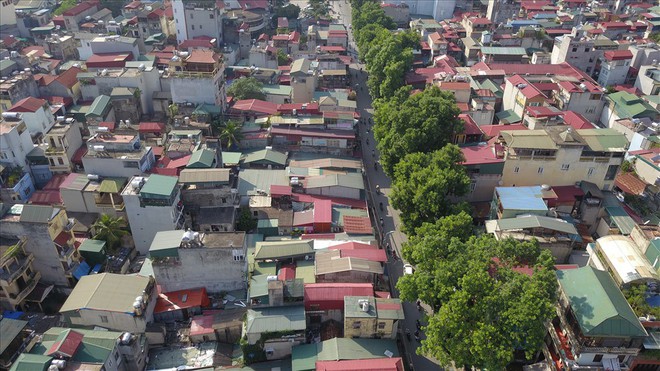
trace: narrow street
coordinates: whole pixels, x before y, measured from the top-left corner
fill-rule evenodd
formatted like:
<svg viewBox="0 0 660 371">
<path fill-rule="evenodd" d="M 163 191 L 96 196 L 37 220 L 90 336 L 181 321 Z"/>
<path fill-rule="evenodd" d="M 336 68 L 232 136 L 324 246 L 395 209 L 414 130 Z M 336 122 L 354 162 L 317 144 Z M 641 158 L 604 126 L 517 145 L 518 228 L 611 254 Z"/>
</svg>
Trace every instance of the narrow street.
<svg viewBox="0 0 660 371">
<path fill-rule="evenodd" d="M 395 287 L 396 282 L 403 274 L 403 263 L 401 259 L 401 251 L 402 243 L 406 241 L 406 237 L 399 229 L 400 225 L 399 212 L 390 206 L 388 196 L 391 189 L 391 181 L 384 173 L 379 164 L 375 170 L 374 164 L 378 159 L 379 154 L 376 148 L 373 133 L 369 124 L 358 124 L 367 181 L 367 191 L 374 202 L 372 206 L 374 211 L 377 215 L 376 220 L 382 218 L 384 223 L 381 232 L 383 246 L 389 242 L 399 259 L 395 261 L 390 260 L 387 268 L 392 286 L 392 296 L 398 298 L 399 294 Z M 360 116 L 368 122 L 372 115 L 372 101 L 367 88 L 367 74 L 364 66 L 357 61 L 356 45 L 354 40 L 352 30 L 348 28 L 351 23 L 351 10 L 350 3 L 343 0 L 336 0 L 331 2 L 335 15 L 347 27 L 349 34 L 349 54 L 356 60 L 350 67 L 353 78 L 353 87 L 357 93 L 357 106 Z M 416 350 L 420 345 L 412 336 L 416 329 L 416 321 L 420 320 L 424 324 L 422 313 L 418 311 L 415 303 L 403 302 L 405 320 L 401 328 L 402 334 L 409 328 L 412 340 L 408 341 L 405 336 L 401 337 L 407 350 L 406 360 L 413 370 L 441 370 L 439 366 L 430 359 L 416 354 Z M 376 194 L 376 184 L 380 187 L 381 194 Z M 383 212 L 379 207 L 379 202 L 383 202 Z M 420 330 L 420 338 L 424 340 L 424 334 Z"/>
</svg>

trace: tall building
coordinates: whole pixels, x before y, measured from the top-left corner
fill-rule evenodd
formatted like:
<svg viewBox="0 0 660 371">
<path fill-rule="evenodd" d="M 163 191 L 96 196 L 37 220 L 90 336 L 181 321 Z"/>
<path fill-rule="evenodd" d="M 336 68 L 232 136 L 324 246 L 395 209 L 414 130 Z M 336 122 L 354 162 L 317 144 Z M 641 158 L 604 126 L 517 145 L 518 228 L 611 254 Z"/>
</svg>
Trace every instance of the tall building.
<svg viewBox="0 0 660 371">
<path fill-rule="evenodd" d="M 127 216 L 137 251 L 141 254 L 146 255 L 157 232 L 183 228 L 184 222 L 183 211 L 184 207 L 180 199 L 180 188 L 177 182 L 177 177 L 157 175 L 151 175 L 147 177 L 133 177 L 123 191 L 121 195 L 124 201 Z"/>
<path fill-rule="evenodd" d="M 456 4 L 456 0 L 403 0 L 398 2 L 390 1 L 387 3 L 398 4 L 406 4 L 409 8 L 409 14 L 414 18 L 420 16 L 429 16 L 439 21 L 450 18 L 452 18 Z"/>
<path fill-rule="evenodd" d="M 2 0 L 0 3 L 0 29 L 7 27 L 15 27 L 17 23 L 17 19 L 15 11 L 15 3 L 11 0 Z"/>
<path fill-rule="evenodd" d="M 177 43 L 180 44 L 185 40 L 203 37 L 209 37 L 215 40 L 215 44 L 219 47 L 223 39 L 223 9 L 214 6 L 208 7 L 208 2 L 198 2 L 192 1 L 174 0 L 172 3 L 173 13 L 175 20 Z"/>
</svg>

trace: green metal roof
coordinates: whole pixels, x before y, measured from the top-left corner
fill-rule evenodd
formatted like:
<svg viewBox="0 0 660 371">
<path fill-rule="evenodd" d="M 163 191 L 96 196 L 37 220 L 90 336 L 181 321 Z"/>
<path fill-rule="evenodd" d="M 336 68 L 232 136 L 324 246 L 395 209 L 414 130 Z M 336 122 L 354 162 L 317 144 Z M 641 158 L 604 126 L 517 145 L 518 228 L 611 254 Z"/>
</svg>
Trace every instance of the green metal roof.
<svg viewBox="0 0 660 371">
<path fill-rule="evenodd" d="M 296 263 L 295 278 L 298 279 L 302 279 L 305 284 L 312 283 L 316 283 L 315 266 L 313 261 L 307 261 L 301 260 Z"/>
<path fill-rule="evenodd" d="M 510 110 L 507 110 L 496 113 L 496 117 L 499 119 L 500 123 L 507 124 L 511 124 L 519 122 L 522 120 L 512 109 L 508 109 Z"/>
<path fill-rule="evenodd" d="M 178 249 L 181 244 L 182 238 L 185 232 L 181 230 L 173 230 L 171 231 L 161 231 L 157 232 L 153 239 L 149 249 L 149 253 L 150 257 L 162 258 L 169 257 L 178 257 Z"/>
<path fill-rule="evenodd" d="M 267 228 L 278 228 L 279 220 L 277 219 L 259 219 L 257 223 L 257 227 L 258 229 Z"/>
<path fill-rule="evenodd" d="M 96 97 L 85 115 L 86 117 L 95 116 L 99 117 L 103 117 L 107 111 L 110 107 L 111 98 L 106 95 L 101 95 Z"/>
<path fill-rule="evenodd" d="M 364 189 L 364 180 L 362 175 L 357 173 L 349 173 L 345 174 L 331 174 L 307 178 L 307 183 L 306 188 L 310 189 L 315 188 L 335 186 L 339 186 L 356 189 Z"/>
<path fill-rule="evenodd" d="M 618 206 L 612 206 L 604 208 L 610 217 L 611 220 L 615 223 L 617 227 L 623 235 L 630 235 L 633 229 L 636 224 L 630 216 L 622 207 Z"/>
<path fill-rule="evenodd" d="M 106 243 L 105 241 L 91 239 L 87 239 L 79 246 L 78 250 L 81 252 L 100 253 L 104 250 Z"/>
<path fill-rule="evenodd" d="M 60 210 L 50 206 L 30 205 L 24 205 L 21 214 L 20 218 L 20 222 L 39 223 L 46 223 L 50 221 Z"/>
<path fill-rule="evenodd" d="M 527 54 L 525 48 L 519 47 L 492 47 L 482 46 L 481 49 L 482 54 L 503 55 L 520 55 L 522 56 Z"/>
<path fill-rule="evenodd" d="M 350 360 L 363 359 L 384 358 L 386 350 L 392 352 L 394 357 L 399 356 L 398 348 L 394 340 L 382 339 L 360 339 L 338 338 L 334 338 L 317 344 L 317 359 L 320 361 L 327 361 Z"/>
<path fill-rule="evenodd" d="M 127 182 L 127 178 L 105 178 L 101 183 L 100 188 L 99 186 L 98 192 L 105 193 L 121 193 L 123 188 Z"/>
<path fill-rule="evenodd" d="M 215 158 L 215 151 L 208 149 L 199 149 L 201 150 L 194 151 L 191 156 L 187 165 L 188 168 L 212 168 Z"/>
<path fill-rule="evenodd" d="M 283 153 L 270 149 L 261 150 L 248 153 L 244 156 L 243 161 L 245 163 L 270 162 L 279 165 L 285 165 L 287 160 L 287 154 Z"/>
<path fill-rule="evenodd" d="M 149 277 L 123 275 L 119 274 L 105 273 L 83 276 L 77 284 L 59 311 L 62 313 L 84 309 L 96 309 L 113 312 L 128 313 L 134 313 L 133 305 L 135 298 L 142 295 L 142 293 L 147 287 L 150 281 Z"/>
<path fill-rule="evenodd" d="M 242 152 L 222 152 L 221 155 L 222 162 L 224 166 L 231 165 L 235 165 L 239 164 L 242 156 Z"/>
<path fill-rule="evenodd" d="M 653 119 L 660 113 L 656 110 L 648 103 L 634 94 L 624 91 L 617 92 L 607 95 L 607 99 L 608 99 L 615 103 L 614 110 L 620 118 L 636 118 L 647 117 Z"/>
<path fill-rule="evenodd" d="M 645 255 L 646 257 L 658 274 L 660 274 L 660 239 L 656 239 L 651 241 L 646 251 Z"/>
<path fill-rule="evenodd" d="M 292 90 L 291 86 L 283 85 L 263 85 L 263 90 L 265 94 L 277 95 L 290 96 L 292 91 Z"/>
<path fill-rule="evenodd" d="M 157 33 L 148 37 L 144 42 L 144 43 L 148 45 L 162 40 L 166 38 L 166 35 L 163 33 Z"/>
<path fill-rule="evenodd" d="M 263 274 L 258 275 L 254 275 L 250 278 L 249 287 L 249 294 L 250 298 L 257 298 L 261 297 L 268 296 L 268 283 L 267 279 L 269 275 Z"/>
<path fill-rule="evenodd" d="M 277 263 L 275 262 L 255 262 L 253 266 L 252 274 L 256 275 L 276 275 L 277 273 Z"/>
<path fill-rule="evenodd" d="M 159 196 L 165 198 L 170 197 L 176 186 L 178 181 L 177 177 L 166 176 L 155 174 L 150 175 L 144 186 L 140 189 L 140 195 L 149 196 Z"/>
<path fill-rule="evenodd" d="M 98 364 L 102 364 L 106 362 L 115 347 L 117 340 L 122 334 L 121 332 L 111 331 L 101 331 L 78 329 L 73 330 L 83 335 L 82 341 L 71 360 L 74 362 Z M 68 333 L 72 329 L 57 327 L 52 327 L 43 334 L 43 342 L 46 343 L 55 341 Z"/>
<path fill-rule="evenodd" d="M 50 365 L 52 357 L 42 355 L 23 353 L 21 353 L 14 363 L 10 369 L 10 371 L 45 371 Z"/>
<path fill-rule="evenodd" d="M 26 321 L 7 318 L 2 318 L 0 321 L 0 334 L 2 334 L 2 341 L 0 341 L 0 354 L 2 354 L 10 344 L 21 332 L 27 325 L 29 323 Z"/>
<path fill-rule="evenodd" d="M 618 287 L 608 272 L 598 270 L 590 266 L 586 266 L 581 268 L 557 271 L 559 282 L 564 294 L 568 299 L 582 332 L 585 336 L 604 337 L 644 337 L 648 335 Z"/>
<path fill-rule="evenodd" d="M 207 115 L 222 114 L 222 108 L 218 106 L 202 103 L 204 104 L 199 104 L 195 109 L 192 114 L 195 115 Z"/>
<path fill-rule="evenodd" d="M 501 135 L 509 146 L 515 148 L 538 149 L 557 149 L 557 145 L 548 133 L 544 130 L 529 130 L 507 131 L 505 130 L 500 133 Z"/>
<path fill-rule="evenodd" d="M 247 313 L 247 323 L 246 325 L 247 333 L 261 333 L 281 331 L 300 331 L 306 329 L 306 323 L 304 305 L 296 306 L 274 307 L 259 309 L 249 309 Z"/>
<path fill-rule="evenodd" d="M 625 152 L 628 145 L 628 141 L 624 135 L 614 129 L 607 128 L 603 129 L 585 129 L 577 130 L 578 135 L 583 139 L 592 151 L 615 152 Z"/>
<path fill-rule="evenodd" d="M 0 60 L 0 70 L 3 70 L 11 68 L 17 68 L 17 64 L 15 61 L 8 59 L 2 59 L 4 60 Z"/>
<path fill-rule="evenodd" d="M 527 216 L 524 216 L 513 218 L 500 219 L 496 221 L 499 230 L 511 230 L 518 229 L 539 228 L 543 228 L 565 233 L 573 235 L 577 235 L 578 233 L 574 225 L 563 220 L 555 218 L 535 215 L 531 215 Z"/>
<path fill-rule="evenodd" d="M 317 352 L 317 344 L 302 344 L 292 348 L 291 362 L 292 366 L 292 371 L 312 371 L 316 370 Z"/>
<path fill-rule="evenodd" d="M 259 260 L 283 258 L 297 257 L 314 253 L 313 240 L 290 240 L 288 241 L 272 241 L 258 242 L 256 248 L 255 255 L 255 259 Z"/>
</svg>

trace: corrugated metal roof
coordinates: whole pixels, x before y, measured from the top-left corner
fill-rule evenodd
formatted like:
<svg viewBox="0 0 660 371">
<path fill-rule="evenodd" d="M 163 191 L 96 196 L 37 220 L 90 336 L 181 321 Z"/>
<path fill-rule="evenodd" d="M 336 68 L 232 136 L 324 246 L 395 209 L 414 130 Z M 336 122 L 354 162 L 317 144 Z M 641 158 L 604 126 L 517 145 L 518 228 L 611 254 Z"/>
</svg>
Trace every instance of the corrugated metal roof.
<svg viewBox="0 0 660 371">
<path fill-rule="evenodd" d="M 622 207 L 618 206 L 611 206 L 605 208 L 606 211 L 610 218 L 623 235 L 630 235 L 636 224 L 632 218 Z"/>
<path fill-rule="evenodd" d="M 199 149 L 201 150 L 194 151 L 191 156 L 187 165 L 188 168 L 208 168 L 212 167 L 215 159 L 215 151 L 208 149 Z"/>
<path fill-rule="evenodd" d="M 247 324 L 246 326 L 248 334 L 256 334 L 268 332 L 285 331 L 301 331 L 306 329 L 305 311 L 303 306 L 287 306 L 285 307 L 275 307 L 259 309 L 249 309 L 247 313 Z"/>
<path fill-rule="evenodd" d="M 0 333 L 2 336 L 3 341 L 0 342 L 0 354 L 2 354 L 23 329 L 28 325 L 27 321 L 20 320 L 7 318 L 2 318 L 0 321 Z"/>
<path fill-rule="evenodd" d="M 503 209 L 508 210 L 549 210 L 543 199 L 542 191 L 540 186 L 530 186 L 528 187 L 496 187 L 496 191 Z"/>
<path fill-rule="evenodd" d="M 341 251 L 337 250 L 321 250 L 316 253 L 316 258 L 315 262 L 316 266 L 316 275 L 336 273 L 350 271 L 355 271 L 372 273 L 377 274 L 383 274 L 384 271 L 381 263 L 364 259 L 349 257 L 341 257 Z"/>
<path fill-rule="evenodd" d="M 270 149 L 265 149 L 246 154 L 243 159 L 243 163 L 262 162 L 271 162 L 278 165 L 285 165 L 287 160 L 287 154 L 283 153 Z"/>
<path fill-rule="evenodd" d="M 499 133 L 504 139 L 506 143 L 509 147 L 515 148 L 538 149 L 557 149 L 557 145 L 548 134 L 545 130 L 536 130 L 508 131 L 504 130 Z"/>
<path fill-rule="evenodd" d="M 61 210 L 50 206 L 32 205 L 24 205 L 21 214 L 20 218 L 20 222 L 37 223 L 47 223 Z"/>
<path fill-rule="evenodd" d="M 334 371 L 357 370 L 367 370 L 390 371 L 404 371 L 403 360 L 399 357 L 392 358 L 384 357 L 385 358 L 352 360 L 328 361 L 319 361 L 315 363 L 315 371 Z"/>
<path fill-rule="evenodd" d="M 573 235 L 577 235 L 578 233 L 574 225 L 563 220 L 549 217 L 534 215 L 524 216 L 513 218 L 509 218 L 496 220 L 496 229 L 501 231 L 519 229 L 539 228 L 543 228 L 565 233 Z"/>
<path fill-rule="evenodd" d="M 584 129 L 575 131 L 583 139 L 592 151 L 621 152 L 625 152 L 628 145 L 628 141 L 624 135 L 613 129 L 605 128 L 607 129 Z"/>
<path fill-rule="evenodd" d="M 140 195 L 154 195 L 164 197 L 169 197 L 172 193 L 177 184 L 178 178 L 176 177 L 166 176 L 155 174 L 150 175 L 145 184 L 140 191 Z"/>
<path fill-rule="evenodd" d="M 12 366 L 10 370 L 13 371 L 45 371 L 49 367 L 50 363 L 53 358 L 48 356 L 41 355 L 35 354 L 21 353 Z"/>
<path fill-rule="evenodd" d="M 287 241 L 271 241 L 257 242 L 254 258 L 258 260 L 285 258 L 301 256 L 312 254 L 314 255 L 313 240 L 291 240 Z"/>
<path fill-rule="evenodd" d="M 242 154 L 241 152 L 222 152 L 221 155 L 223 165 L 235 165 L 240 163 L 240 161 Z"/>
<path fill-rule="evenodd" d="M 362 175 L 357 173 L 349 173 L 347 174 L 334 174 L 324 175 L 307 178 L 305 188 L 318 188 L 335 186 L 339 186 L 356 189 L 364 189 L 364 181 Z"/>
<path fill-rule="evenodd" d="M 344 309 L 344 296 L 373 296 L 374 290 L 372 283 L 313 283 L 304 285 L 304 301 L 306 310 L 312 310 L 312 305 L 319 305 L 319 310 L 336 309 Z"/>
<path fill-rule="evenodd" d="M 87 239 L 79 246 L 78 250 L 81 252 L 89 252 L 98 253 L 102 252 L 105 247 L 106 243 L 105 241 L 89 239 Z"/>
<path fill-rule="evenodd" d="M 613 272 L 623 284 L 628 284 L 635 281 L 658 280 L 657 274 L 653 269 L 648 260 L 642 255 L 629 237 L 618 235 L 610 235 L 599 238 L 596 244 L 598 249 L 613 271 Z"/>
<path fill-rule="evenodd" d="M 386 351 L 392 352 L 394 357 L 399 355 L 398 349 L 395 341 L 387 339 L 360 339 L 334 338 L 317 344 L 317 358 L 319 361 L 369 359 L 382 358 Z"/>
<path fill-rule="evenodd" d="M 105 178 L 101 183 L 100 188 L 99 186 L 98 192 L 105 193 L 121 193 L 123 188 L 127 182 L 127 178 Z"/>
<path fill-rule="evenodd" d="M 313 261 L 306 261 L 298 261 L 296 266 L 295 275 L 295 279 L 302 279 L 304 284 L 310 284 L 316 282 L 315 271 L 315 266 Z"/>
<path fill-rule="evenodd" d="M 598 270 L 590 266 L 575 269 L 556 271 L 562 291 L 567 298 L 584 335 L 596 337 L 644 337 L 648 335 L 618 287 L 608 272 Z"/>
<path fill-rule="evenodd" d="M 101 95 L 95 98 L 89 109 L 85 115 L 86 117 L 93 116 L 102 117 L 106 112 L 110 105 L 111 99 L 108 95 Z"/>
<path fill-rule="evenodd" d="M 128 313 L 134 313 L 133 307 L 136 297 L 141 296 L 143 291 L 146 290 L 150 282 L 150 278 L 135 275 L 131 276 L 118 274 L 106 273 L 83 276 L 70 294 L 60 310 L 60 312 L 64 312 L 73 311 L 81 309 L 95 309 L 113 312 Z"/>
<path fill-rule="evenodd" d="M 230 175 L 230 169 L 211 168 L 213 169 L 186 169 L 182 170 L 179 176 L 179 182 L 184 183 L 202 183 L 206 182 L 221 183 L 228 183 Z"/>
</svg>

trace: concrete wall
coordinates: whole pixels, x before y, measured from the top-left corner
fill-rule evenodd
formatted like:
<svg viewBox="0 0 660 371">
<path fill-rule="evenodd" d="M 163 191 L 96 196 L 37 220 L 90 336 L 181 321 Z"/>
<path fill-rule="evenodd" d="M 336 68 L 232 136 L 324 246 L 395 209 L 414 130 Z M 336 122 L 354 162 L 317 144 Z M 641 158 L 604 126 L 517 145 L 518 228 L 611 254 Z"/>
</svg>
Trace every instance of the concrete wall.
<svg viewBox="0 0 660 371">
<path fill-rule="evenodd" d="M 179 103 L 190 102 L 196 104 L 200 104 L 204 103 L 209 104 L 220 104 L 220 97 L 218 87 L 211 78 L 197 78 L 175 77 L 169 77 L 173 103 Z"/>
<path fill-rule="evenodd" d="M 98 157 L 87 155 L 82 158 L 83 166 L 87 174 L 94 174 L 106 177 L 121 177 L 130 178 L 133 176 L 137 176 L 142 175 L 153 167 L 155 160 L 153 151 L 149 150 L 143 153 L 140 159 L 133 158 L 129 159 L 121 159 L 120 156 L 114 157 Z M 125 167 L 125 164 L 130 162 L 138 162 L 138 167 Z"/>
<path fill-rule="evenodd" d="M 660 179 L 660 171 L 655 167 L 649 163 L 645 161 L 640 158 L 637 158 L 634 165 L 635 170 L 640 179 L 644 180 L 648 184 L 654 185 L 659 183 Z"/>
<path fill-rule="evenodd" d="M 27 170 L 29 169 L 29 165 L 26 159 L 27 154 L 34 148 L 29 131 L 23 126 L 22 132 L 19 134 L 18 126 L 13 128 L 8 132 L 0 135 L 0 151 L 2 155 L 2 159 L 1 161 L 4 165 L 19 166 Z"/>
<path fill-rule="evenodd" d="M 81 309 L 76 316 L 73 312 L 68 312 L 62 313 L 68 322 L 74 326 L 97 326 L 107 328 L 111 330 L 122 331 L 126 331 L 134 333 L 144 333 L 146 328 L 146 321 L 144 317 L 137 317 L 132 314 L 122 313 L 91 309 Z M 107 323 L 105 320 L 107 317 Z"/>
<path fill-rule="evenodd" d="M 507 157 L 505 162 L 502 179 L 503 186 L 527 186 L 545 184 L 553 186 L 573 185 L 577 182 L 584 180 L 594 183 L 601 189 L 611 188 L 613 181 L 604 179 L 610 165 L 620 165 L 623 159 L 622 157 L 616 158 L 611 157 L 607 162 L 585 161 L 580 161 L 581 147 L 576 148 L 559 148 L 555 160 L 540 160 L 527 157 L 514 159 Z M 569 165 L 569 170 L 562 170 L 562 165 Z M 542 173 L 538 170 L 542 168 Z"/>
<path fill-rule="evenodd" d="M 153 269 L 156 280 L 161 287 L 162 291 L 166 292 L 203 287 L 212 293 L 245 289 L 245 271 L 246 265 L 244 261 L 233 261 L 232 248 L 192 248 L 188 249 L 178 249 L 179 261 L 176 265 L 153 263 Z"/>
<path fill-rule="evenodd" d="M 234 206 L 233 197 L 230 186 L 225 186 L 227 187 L 217 188 L 183 189 L 181 195 L 183 202 L 186 207 L 193 206 L 199 207 L 220 206 Z"/>
<path fill-rule="evenodd" d="M 176 221 L 174 220 L 176 213 L 176 206 L 179 201 L 178 195 L 174 201 L 172 206 L 159 207 L 153 206 L 140 207 L 140 203 L 137 195 L 124 195 L 125 209 L 135 244 L 136 249 L 141 255 L 146 255 L 157 232 L 176 229 Z"/>
<path fill-rule="evenodd" d="M 492 198 L 494 193 L 495 187 L 498 187 L 500 182 L 502 178 L 502 174 L 472 174 L 471 177 L 473 183 L 474 181 L 474 189 L 467 196 L 467 201 L 472 202 L 481 202 L 490 201 Z"/>
<path fill-rule="evenodd" d="M 612 85 L 616 85 L 625 83 L 627 76 L 629 68 L 630 60 L 626 60 L 624 61 L 619 61 L 605 62 L 601 65 L 600 74 L 598 78 L 598 82 L 602 87 L 606 87 Z"/>
<path fill-rule="evenodd" d="M 655 81 L 649 76 L 647 76 L 648 71 L 652 70 L 656 70 L 659 68 L 649 65 L 640 67 L 639 73 L 635 82 L 635 86 L 642 91 L 645 95 L 651 95 L 660 94 L 660 81 Z"/>
<path fill-rule="evenodd" d="M 40 107 L 36 112 L 26 112 L 21 114 L 22 118 L 31 134 L 34 134 L 40 132 L 43 134 L 47 133 L 53 126 L 55 122 L 55 118 L 49 109 L 44 109 L 44 107 Z"/>
</svg>

